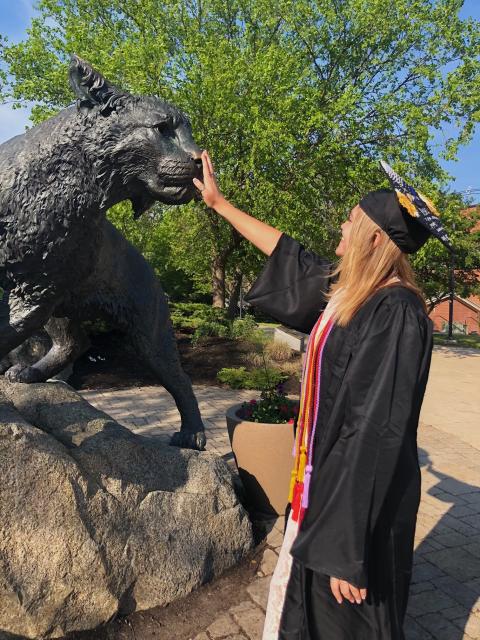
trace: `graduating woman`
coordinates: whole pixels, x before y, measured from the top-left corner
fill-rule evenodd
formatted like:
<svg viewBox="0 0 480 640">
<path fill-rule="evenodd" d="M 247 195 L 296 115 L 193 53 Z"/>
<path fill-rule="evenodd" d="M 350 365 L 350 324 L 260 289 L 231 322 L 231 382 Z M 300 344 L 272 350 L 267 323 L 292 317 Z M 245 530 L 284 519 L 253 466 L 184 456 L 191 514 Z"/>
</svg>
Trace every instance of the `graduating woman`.
<svg viewBox="0 0 480 640">
<path fill-rule="evenodd" d="M 364 197 L 341 226 L 342 236 L 335 253 L 340 259 L 337 266 L 307 250 L 291 237 L 235 208 L 219 192 L 209 155 L 203 152 L 204 182 L 194 181 L 206 202 L 270 258 L 245 299 L 285 324 L 310 334 L 303 372 L 290 496 L 292 506 L 279 559 L 271 584 L 263 640 L 404 640 L 403 627 L 411 573 L 416 519 L 420 496 L 420 477 L 416 439 L 419 415 L 429 372 L 432 347 L 432 324 L 407 258 L 433 235 L 452 248 L 432 205 L 382 162 L 395 189 L 375 191 Z"/>
</svg>

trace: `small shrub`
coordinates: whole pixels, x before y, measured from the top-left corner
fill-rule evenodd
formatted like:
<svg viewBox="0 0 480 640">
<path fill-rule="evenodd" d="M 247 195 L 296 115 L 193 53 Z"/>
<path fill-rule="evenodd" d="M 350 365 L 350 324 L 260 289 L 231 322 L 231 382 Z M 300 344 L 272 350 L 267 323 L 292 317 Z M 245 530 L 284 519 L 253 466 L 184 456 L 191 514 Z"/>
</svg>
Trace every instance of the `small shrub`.
<svg viewBox="0 0 480 640">
<path fill-rule="evenodd" d="M 267 368 L 254 369 L 249 371 L 244 367 L 237 367 L 233 368 L 223 368 L 218 372 L 217 377 L 219 381 L 235 389 L 251 389 L 262 390 L 274 387 L 285 380 L 287 376 L 277 369 Z"/>
<path fill-rule="evenodd" d="M 195 346 L 200 342 L 202 338 L 215 336 L 218 337 L 229 337 L 230 333 L 230 327 L 226 324 L 217 321 L 201 320 L 194 332 L 192 339 L 192 344 Z"/>
<path fill-rule="evenodd" d="M 300 379 L 302 372 L 302 364 L 300 360 L 295 361 L 289 361 L 279 364 L 279 366 L 282 372 L 289 376 L 294 375 Z"/>
<path fill-rule="evenodd" d="M 171 314 L 171 318 L 174 329 L 189 331 L 194 331 L 199 325 L 202 321 L 200 318 L 194 317 L 189 318 L 184 316 L 175 314 Z"/>
<path fill-rule="evenodd" d="M 246 315 L 245 318 L 240 319 L 236 319 L 232 322 L 231 333 L 231 337 L 235 339 L 243 339 L 247 340 L 256 338 L 256 336 L 258 329 L 255 320 L 252 315 Z"/>
<path fill-rule="evenodd" d="M 227 327 L 229 323 L 227 319 L 225 309 L 215 308 L 210 305 L 202 303 L 193 303 L 177 302 L 175 303 L 170 303 L 170 314 L 173 326 L 177 329 L 183 329 L 189 331 L 194 331 L 204 322 L 219 322 Z"/>
<path fill-rule="evenodd" d="M 241 359 L 248 365 L 255 367 L 263 367 L 266 363 L 266 360 L 264 356 L 261 352 L 257 352 L 252 350 L 247 353 L 243 355 Z M 269 362 L 266 364 L 271 364 Z"/>
<path fill-rule="evenodd" d="M 247 388 L 245 385 L 248 377 L 248 373 L 245 367 L 237 367 L 235 368 L 222 368 L 217 374 L 217 379 L 221 382 L 228 385 L 233 389 L 243 389 Z"/>
<path fill-rule="evenodd" d="M 292 355 L 292 350 L 289 345 L 285 342 L 275 340 L 271 340 L 266 343 L 265 348 L 265 354 L 267 358 L 275 362 L 281 363 L 286 362 L 291 359 Z"/>
</svg>

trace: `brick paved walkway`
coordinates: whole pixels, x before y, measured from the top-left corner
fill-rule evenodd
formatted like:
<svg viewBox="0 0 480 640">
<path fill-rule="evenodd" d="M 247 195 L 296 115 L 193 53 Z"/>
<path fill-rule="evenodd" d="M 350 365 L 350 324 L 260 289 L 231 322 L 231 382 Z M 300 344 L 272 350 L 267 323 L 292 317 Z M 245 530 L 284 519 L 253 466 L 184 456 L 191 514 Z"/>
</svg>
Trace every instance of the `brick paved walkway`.
<svg viewBox="0 0 480 640">
<path fill-rule="evenodd" d="M 417 528 L 415 562 L 406 628 L 406 640 L 480 640 L 480 449 L 468 442 L 468 431 L 464 430 L 461 438 L 448 431 L 450 427 L 439 428 L 421 422 L 419 433 L 420 459 L 422 467 L 422 499 Z M 81 394 L 90 402 L 136 432 L 144 435 L 168 440 L 171 434 L 178 429 L 179 419 L 173 400 L 161 387 L 146 387 L 119 391 L 86 391 Z M 248 589 L 249 599 L 238 603 L 204 629 L 200 630 L 195 640 L 260 640 L 269 582 L 282 540 L 283 523 L 279 520 L 273 526 L 267 538 L 267 546 L 260 571 Z M 196 386 L 195 391 L 206 427 L 208 442 L 207 449 L 216 452 L 232 464 L 232 456 L 225 427 L 225 409 L 233 403 L 252 398 L 252 392 L 229 391 L 217 388 Z M 437 394 L 436 412 L 440 400 L 435 372 L 426 395 Z M 432 372 L 443 370 L 437 354 Z M 470 425 L 473 436 L 470 440 L 476 445 L 479 438 Z M 421 415 L 424 420 L 435 414 L 424 410 Z M 444 411 L 448 412 L 454 405 L 446 404 Z M 460 399 L 463 408 L 470 399 Z M 461 383 L 457 376 L 452 385 Z"/>
</svg>

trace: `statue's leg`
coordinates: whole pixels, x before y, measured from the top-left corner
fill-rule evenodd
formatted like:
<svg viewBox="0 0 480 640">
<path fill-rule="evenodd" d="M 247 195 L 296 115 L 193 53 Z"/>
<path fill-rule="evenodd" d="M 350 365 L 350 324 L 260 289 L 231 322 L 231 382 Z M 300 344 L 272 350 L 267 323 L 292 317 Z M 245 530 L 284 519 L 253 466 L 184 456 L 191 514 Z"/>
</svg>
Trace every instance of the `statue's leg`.
<svg viewBox="0 0 480 640">
<path fill-rule="evenodd" d="M 181 416 L 181 430 L 171 439 L 174 445 L 203 450 L 206 442 L 203 423 L 190 380 L 183 370 L 180 361 L 166 297 L 161 285 L 152 268 L 138 251 L 107 221 L 103 227 L 104 238 L 98 262 L 92 275 L 92 299 L 84 301 L 87 307 L 95 305 L 100 308 L 101 312 L 110 316 L 117 326 L 125 332 L 127 340 L 146 367 L 154 372 L 161 383 L 173 397 Z M 94 283 L 101 283 L 101 289 Z"/>
<path fill-rule="evenodd" d="M 6 372 L 6 376 L 10 379 L 23 382 L 37 382 L 44 381 L 60 372 L 88 349 L 90 345 L 89 339 L 78 321 L 67 318 L 61 318 L 51 317 L 44 327 L 53 342 L 50 349 L 42 358 L 32 365 L 24 368 L 15 365 Z"/>
<path fill-rule="evenodd" d="M 42 328 L 43 324 L 46 323 L 54 308 L 54 302 L 42 300 L 38 302 L 26 301 L 19 297 L 12 291 L 4 290 L 2 299 L 0 302 L 0 359 L 4 358 L 8 353 L 17 347 L 35 332 Z M 5 375 L 10 379 L 16 381 L 15 375 L 10 376 L 8 370 Z"/>
<path fill-rule="evenodd" d="M 152 286 L 150 292 L 152 299 L 148 305 L 149 313 L 145 313 L 145 307 L 132 309 L 132 320 L 128 334 L 129 340 L 134 350 L 156 375 L 161 383 L 173 397 L 181 415 L 181 430 L 172 436 L 171 445 L 202 450 L 205 448 L 206 440 L 203 423 L 190 380 L 183 370 L 180 360 L 173 328 L 169 315 L 166 299 L 160 288 Z"/>
</svg>

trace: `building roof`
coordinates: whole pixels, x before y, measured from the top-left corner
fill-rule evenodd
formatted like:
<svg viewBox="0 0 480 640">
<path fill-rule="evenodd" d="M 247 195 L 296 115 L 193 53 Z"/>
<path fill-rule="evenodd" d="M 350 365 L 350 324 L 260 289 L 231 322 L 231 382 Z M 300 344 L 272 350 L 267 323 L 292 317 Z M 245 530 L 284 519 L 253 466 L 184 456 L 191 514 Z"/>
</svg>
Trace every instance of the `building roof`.
<svg viewBox="0 0 480 640">
<path fill-rule="evenodd" d="M 480 299 L 476 296 L 472 296 L 467 299 L 461 297 L 455 294 L 453 299 L 459 303 L 464 305 L 473 311 L 480 314 Z M 441 303 L 449 300 L 450 296 L 447 294 L 439 298 L 435 303 L 434 308 Z"/>
</svg>

